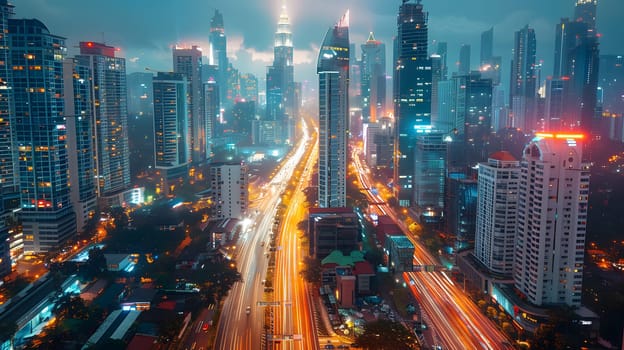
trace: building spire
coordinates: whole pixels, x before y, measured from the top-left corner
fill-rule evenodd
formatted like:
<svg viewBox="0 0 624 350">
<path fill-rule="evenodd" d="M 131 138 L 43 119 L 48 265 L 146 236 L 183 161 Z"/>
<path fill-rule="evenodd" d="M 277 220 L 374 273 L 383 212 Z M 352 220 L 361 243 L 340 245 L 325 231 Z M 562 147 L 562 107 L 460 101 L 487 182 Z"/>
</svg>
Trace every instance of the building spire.
<svg viewBox="0 0 624 350">
<path fill-rule="evenodd" d="M 347 10 L 336 25 L 338 27 L 349 27 L 349 22 L 350 12 L 347 8 Z"/>
</svg>

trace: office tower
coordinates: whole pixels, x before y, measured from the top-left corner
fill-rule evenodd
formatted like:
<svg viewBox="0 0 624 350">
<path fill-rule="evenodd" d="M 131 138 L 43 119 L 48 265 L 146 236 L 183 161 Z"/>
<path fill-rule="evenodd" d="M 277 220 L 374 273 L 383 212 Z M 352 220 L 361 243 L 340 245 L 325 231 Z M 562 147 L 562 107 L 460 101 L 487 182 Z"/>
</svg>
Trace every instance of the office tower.
<svg viewBox="0 0 624 350">
<path fill-rule="evenodd" d="M 574 14 L 575 22 L 582 22 L 587 24 L 588 29 L 595 30 L 596 17 L 597 7 L 597 0 L 577 0 L 575 5 L 575 9 Z"/>
<path fill-rule="evenodd" d="M 505 98 L 506 94 L 501 84 L 497 85 L 496 86 L 493 81 L 492 96 L 492 121 L 491 123 L 493 132 L 496 132 L 508 126 L 508 121 L 509 111 L 505 102 Z"/>
<path fill-rule="evenodd" d="M 624 113 L 624 100 L 621 95 L 624 95 L 624 55 L 600 55 L 599 84 L 603 94 L 602 103 L 603 111 L 607 112 L 620 114 Z"/>
<path fill-rule="evenodd" d="M 482 32 L 481 37 L 480 60 L 480 65 L 483 65 L 488 62 L 493 55 L 493 40 L 494 30 L 492 26 L 489 30 Z"/>
<path fill-rule="evenodd" d="M 442 60 L 440 55 L 436 54 L 432 54 L 430 57 L 431 63 L 432 76 L 431 95 L 431 124 L 434 129 L 439 123 L 439 96 L 438 85 L 441 80 L 442 76 Z"/>
<path fill-rule="evenodd" d="M 256 101 L 251 101 L 240 100 L 235 103 L 230 112 L 227 122 L 230 129 L 241 136 L 241 141 L 248 145 L 251 144 L 252 132 L 252 125 L 254 120 L 256 120 Z"/>
<path fill-rule="evenodd" d="M 564 130 L 566 125 L 565 106 L 565 92 L 566 80 L 550 77 L 546 80 L 545 93 L 545 110 L 544 114 L 545 130 Z"/>
<path fill-rule="evenodd" d="M 397 19 L 397 36 L 395 42 L 395 56 L 394 87 L 393 96 L 396 122 L 395 127 L 395 153 L 394 178 L 393 188 L 401 206 L 408 207 L 412 205 L 413 193 L 414 156 L 416 140 L 418 134 L 431 129 L 431 88 L 432 81 L 431 60 L 429 59 L 427 47 L 428 41 L 428 13 L 423 11 L 423 6 L 419 0 L 415 2 L 404 1 L 400 7 Z"/>
<path fill-rule="evenodd" d="M 447 55 L 447 43 L 445 42 L 438 42 L 437 44 L 436 51 L 435 53 L 440 56 L 440 80 L 446 80 L 448 76 Z"/>
<path fill-rule="evenodd" d="M 475 241 L 474 255 L 491 273 L 498 274 L 508 277 L 512 277 L 514 260 L 514 245 L 518 208 L 518 193 L 520 177 L 520 162 L 507 151 L 499 151 L 489 156 L 488 162 L 479 164 L 478 175 L 478 190 Z"/>
<path fill-rule="evenodd" d="M 535 117 L 537 105 L 537 96 L 536 85 L 537 79 L 535 74 L 536 56 L 536 42 L 534 29 L 528 27 L 528 25 L 516 32 L 514 38 L 514 48 L 512 54 L 512 63 L 510 85 L 510 107 L 512 110 L 512 126 L 527 132 L 534 129 L 536 122 Z"/>
<path fill-rule="evenodd" d="M 438 82 L 439 96 L 438 106 L 440 118 L 435 126 L 437 130 L 451 134 L 454 142 L 458 147 L 452 149 L 459 152 L 449 158 L 451 163 L 458 167 L 465 168 L 486 160 L 487 146 L 491 132 L 492 110 L 492 81 L 482 77 L 480 73 L 475 71 L 466 75 L 454 75 L 449 81 Z"/>
<path fill-rule="evenodd" d="M 589 163 L 583 162 L 582 143 L 584 138 L 582 134 L 560 134 L 540 133 L 524 148 L 518 194 L 518 215 L 515 245 L 514 276 L 515 287 L 534 305 L 561 304 L 577 308 L 581 303 L 583 268 L 589 187 Z"/>
<path fill-rule="evenodd" d="M 501 76 L 501 68 L 502 60 L 501 56 L 493 56 L 493 36 L 494 32 L 493 27 L 488 30 L 483 32 L 481 35 L 481 48 L 480 65 L 479 69 L 483 77 L 491 79 L 493 84 L 495 86 L 500 84 Z"/>
<path fill-rule="evenodd" d="M 445 210 L 444 214 L 445 218 L 446 230 L 450 234 L 455 236 L 455 250 L 468 248 L 474 244 L 476 219 L 477 201 L 477 183 L 476 179 L 467 177 L 464 174 L 454 173 L 448 175 L 446 179 Z"/>
<path fill-rule="evenodd" d="M 386 67 L 385 44 L 379 41 L 374 38 L 373 32 L 370 32 L 368 39 L 365 44 L 361 45 L 362 54 L 361 63 L 362 108 L 362 114 L 364 122 L 374 122 L 383 115 L 385 110 L 386 90 Z"/>
<path fill-rule="evenodd" d="M 14 122 L 13 103 L 13 90 L 11 85 L 12 79 L 12 70 L 9 64 L 10 55 L 8 34 L 8 23 L 9 19 L 13 14 L 13 5 L 9 4 L 7 0 L 1 0 L 0 3 L 0 191 L 5 196 L 10 193 L 18 193 L 16 173 L 17 155 L 15 141 L 15 136 L 13 126 Z"/>
<path fill-rule="evenodd" d="M 571 21 L 564 17 L 556 28 L 554 77 L 565 80 L 565 113 L 566 117 L 562 124 L 568 128 L 576 128 L 580 125 L 585 132 L 591 134 L 595 122 L 596 106 L 596 92 L 598 84 L 598 70 L 599 60 L 598 35 L 593 27 L 593 22 Z M 577 1 L 577 10 L 582 6 L 592 6 L 592 1 L 581 1 Z"/>
<path fill-rule="evenodd" d="M 196 46 L 189 48 L 183 48 L 175 47 L 173 50 L 173 69 L 175 73 L 179 73 L 185 76 L 188 85 L 187 90 L 187 104 L 189 116 L 188 121 L 191 151 L 191 158 L 193 163 L 200 164 L 206 162 L 206 147 L 205 122 L 202 107 L 201 97 L 202 97 L 203 80 L 201 75 L 202 71 L 202 52 L 200 48 Z"/>
<path fill-rule="evenodd" d="M 248 176 L 247 167 L 244 163 L 234 162 L 223 162 L 211 164 L 209 172 L 209 177 L 212 191 L 213 211 L 212 216 L 215 220 L 232 218 L 242 219 L 246 213 L 248 202 Z"/>
<path fill-rule="evenodd" d="M 169 73 L 159 72 L 153 79 L 154 113 L 154 142 L 155 168 L 161 172 L 161 190 L 164 195 L 169 195 L 173 189 L 173 181 L 185 177 L 187 173 L 189 163 L 191 159 L 189 125 L 188 87 L 192 85 L 188 83 L 186 75 L 181 73 Z"/>
<path fill-rule="evenodd" d="M 220 97 L 220 102 L 222 106 L 227 106 L 227 95 L 228 67 L 229 65 L 227 55 L 227 42 L 224 27 L 223 15 L 216 9 L 210 23 L 209 45 L 210 43 L 209 56 L 209 60 L 208 64 L 216 67 L 216 75 L 215 79 L 219 87 Z"/>
<path fill-rule="evenodd" d="M 63 66 L 65 116 L 66 122 L 68 159 L 69 163 L 70 193 L 71 202 L 76 216 L 76 226 L 79 233 L 84 232 L 88 222 L 93 219 L 96 213 L 97 200 L 93 140 L 94 131 L 92 111 L 93 102 L 91 96 L 91 72 L 88 67 L 77 64 L 76 59 L 64 59 Z"/>
<path fill-rule="evenodd" d="M 131 116 L 138 116 L 151 115 L 153 112 L 153 97 L 152 95 L 153 91 L 152 82 L 153 74 L 148 72 L 135 72 L 127 75 L 127 104 L 128 114 Z"/>
<path fill-rule="evenodd" d="M 308 219 L 308 232 L 310 233 L 309 248 L 310 255 L 318 259 L 323 259 L 336 250 L 340 250 L 343 255 L 349 255 L 352 251 L 357 249 L 359 238 L 362 228 L 356 214 L 352 208 L 343 207 L 331 208 L 324 208 L 310 208 Z"/>
<path fill-rule="evenodd" d="M 268 68 L 266 82 L 267 104 L 267 120 L 275 121 L 281 127 L 277 135 L 276 144 L 285 144 L 294 142 L 294 135 L 289 132 L 293 129 L 288 125 L 295 124 L 295 118 L 296 102 L 294 94 L 293 44 L 289 18 L 286 12 L 286 7 L 283 6 L 280 16 L 274 42 L 274 58 L 273 65 Z"/>
<path fill-rule="evenodd" d="M 258 80 L 254 74 L 248 73 L 244 73 L 246 74 L 241 74 L 240 79 L 240 83 L 241 97 L 248 101 L 258 101 Z"/>
<path fill-rule="evenodd" d="M 424 222 L 438 222 L 441 218 L 444 207 L 446 174 L 447 145 L 443 133 L 425 133 L 417 136 L 416 141 L 416 145 L 414 173 L 414 194 L 413 203 Z"/>
<path fill-rule="evenodd" d="M 35 19 L 10 19 L 8 23 L 10 52 L 9 57 L 10 66 L 14 67 L 12 80 L 15 103 L 15 122 L 14 126 L 18 157 L 17 174 L 21 196 L 20 203 L 24 237 L 24 248 L 26 252 L 47 252 L 66 240 L 76 232 L 76 220 L 71 203 L 69 185 L 69 164 L 67 150 L 67 136 L 66 123 L 63 113 L 65 108 L 63 99 L 56 96 L 63 96 L 63 60 L 65 53 L 65 39 L 50 33 L 43 23 Z"/>
<path fill-rule="evenodd" d="M 202 100 L 204 104 L 203 108 L 205 124 L 206 128 L 205 132 L 206 138 L 206 152 L 207 158 L 212 158 L 213 142 L 216 129 L 215 129 L 219 123 L 220 111 L 218 84 L 212 79 L 203 84 L 203 93 Z"/>
<path fill-rule="evenodd" d="M 126 78 L 125 59 L 115 57 L 115 48 L 104 44 L 93 42 L 80 42 L 80 55 L 76 56 L 78 64 L 89 67 L 92 74 L 91 96 L 94 102 L 93 111 L 95 131 L 97 182 L 98 196 L 108 199 L 108 203 L 112 205 L 119 205 L 123 203 L 115 199 L 117 195 L 128 189 L 130 185 L 130 174 L 129 157 L 126 94 Z"/>
<path fill-rule="evenodd" d="M 319 77 L 319 127 L 318 196 L 319 206 L 323 208 L 336 207 L 344 207 L 346 203 L 346 187 L 347 153 L 349 110 L 349 102 L 348 98 L 349 86 L 349 13 L 348 10 L 339 21 L 327 31 L 320 50 L 317 65 L 317 73 Z"/>
<path fill-rule="evenodd" d="M 471 46 L 467 44 L 463 44 L 460 48 L 459 54 L 458 69 L 458 74 L 462 75 L 463 74 L 467 74 L 470 72 Z"/>
</svg>

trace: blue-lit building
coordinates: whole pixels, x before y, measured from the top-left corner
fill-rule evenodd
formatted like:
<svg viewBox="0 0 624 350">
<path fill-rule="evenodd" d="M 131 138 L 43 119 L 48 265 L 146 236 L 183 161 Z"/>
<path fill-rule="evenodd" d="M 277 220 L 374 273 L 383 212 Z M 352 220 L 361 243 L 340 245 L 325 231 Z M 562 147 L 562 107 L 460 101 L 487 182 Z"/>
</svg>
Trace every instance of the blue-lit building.
<svg viewBox="0 0 624 350">
<path fill-rule="evenodd" d="M 118 196 L 130 187 L 130 175 L 128 138 L 126 76 L 125 59 L 115 57 L 115 48 L 101 43 L 93 42 L 80 42 L 80 55 L 76 56 L 77 62 L 90 68 L 92 75 L 92 87 L 93 111 L 95 130 L 97 181 L 98 196 L 106 200 L 111 205 L 122 205 Z"/>
<path fill-rule="evenodd" d="M 385 44 L 374 38 L 373 32 L 371 32 L 366 43 L 361 46 L 362 51 L 361 68 L 362 116 L 365 122 L 374 122 L 379 118 L 384 117 L 386 102 L 386 49 Z"/>
<path fill-rule="evenodd" d="M 163 193 L 166 195 L 170 193 L 171 180 L 185 177 L 191 159 L 187 94 L 188 82 L 185 74 L 160 72 L 153 78 L 154 112 L 154 128 L 155 166 L 160 172 Z"/>
<path fill-rule="evenodd" d="M 89 67 L 78 64 L 75 59 L 68 58 L 63 62 L 64 85 L 65 92 L 64 96 L 67 137 L 69 168 L 71 184 L 70 188 L 72 205 L 76 214 L 77 232 L 84 232 L 88 221 L 94 218 L 96 212 L 97 200 L 95 177 L 95 168 L 93 142 L 94 127 L 93 125 L 91 89 L 91 72 Z"/>
<path fill-rule="evenodd" d="M 208 65 L 215 67 L 215 79 L 219 87 L 220 99 L 221 106 L 226 106 L 227 96 L 228 67 L 227 48 L 227 42 L 224 27 L 223 15 L 216 9 L 215 12 L 210 22 L 209 46 L 209 60 Z"/>
<path fill-rule="evenodd" d="M 17 178 L 13 175 L 17 172 L 15 167 L 17 160 L 16 158 L 14 133 L 11 128 L 14 121 L 12 88 L 11 84 L 12 70 L 9 63 L 10 53 L 8 36 L 4 34 L 8 32 L 8 22 L 13 13 L 13 6 L 6 0 L 0 1 L 0 182 L 1 192 L 5 195 L 8 193 L 18 193 Z"/>
<path fill-rule="evenodd" d="M 420 133 L 431 129 L 432 67 L 427 48 L 428 40 L 428 13 L 423 11 L 423 6 L 419 0 L 415 2 L 405 0 L 400 7 L 397 22 L 398 28 L 394 51 L 394 87 L 393 96 L 395 108 L 395 130 L 396 134 L 395 149 L 394 180 L 394 189 L 400 205 L 406 207 L 413 206 L 414 180 L 414 164 L 416 136 Z"/>
<path fill-rule="evenodd" d="M 70 201 L 69 172 L 66 121 L 64 117 L 63 62 L 66 51 L 64 38 L 51 34 L 43 23 L 35 19 L 8 19 L 10 52 L 9 61 L 13 71 L 13 89 L 15 101 L 15 119 L 14 130 L 18 156 L 17 173 L 20 189 L 21 218 L 23 226 L 25 252 L 47 252 L 76 233 L 76 218 Z"/>
<path fill-rule="evenodd" d="M 536 49 L 536 43 L 535 30 L 526 26 L 514 34 L 514 47 L 512 61 L 510 85 L 510 107 L 512 111 L 512 126 L 521 129 L 526 133 L 535 129 L 536 125 L 537 91 Z"/>
<path fill-rule="evenodd" d="M 338 23 L 327 31 L 319 53 L 317 68 L 317 73 L 319 77 L 319 157 L 318 166 L 319 180 L 318 187 L 319 194 L 318 199 L 321 208 L 335 207 L 344 207 L 346 203 L 346 187 L 347 153 L 349 110 L 348 88 L 349 82 L 349 13 L 347 12 Z"/>
<path fill-rule="evenodd" d="M 445 206 L 445 217 L 446 231 L 456 237 L 455 249 L 463 249 L 472 246 L 474 241 L 477 207 L 477 183 L 476 179 L 468 178 L 462 173 L 448 174 L 447 181 L 447 185 Z"/>
<path fill-rule="evenodd" d="M 416 141 L 416 150 L 414 160 L 414 174 L 413 205 L 416 209 L 422 223 L 438 223 L 442 220 L 445 200 L 447 145 L 444 134 L 440 133 L 425 133 L 417 136 Z"/>
<path fill-rule="evenodd" d="M 214 137 L 217 125 L 219 124 L 220 113 L 219 90 L 219 86 L 214 79 L 210 79 L 203 84 L 203 94 L 202 99 L 204 104 L 203 109 L 206 131 L 205 129 L 206 141 L 206 152 L 207 158 L 212 158 L 212 154 L 214 145 Z"/>
</svg>

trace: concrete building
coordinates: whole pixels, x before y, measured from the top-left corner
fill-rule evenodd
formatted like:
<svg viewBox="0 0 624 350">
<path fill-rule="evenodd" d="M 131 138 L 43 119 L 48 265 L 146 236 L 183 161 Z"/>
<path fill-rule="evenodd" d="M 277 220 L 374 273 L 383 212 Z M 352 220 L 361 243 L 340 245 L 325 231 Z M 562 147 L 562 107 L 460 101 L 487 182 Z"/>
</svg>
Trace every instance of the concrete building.
<svg viewBox="0 0 624 350">
<path fill-rule="evenodd" d="M 584 136 L 580 134 L 566 134 L 540 133 L 524 148 L 518 193 L 518 213 L 513 274 L 516 288 L 532 303 L 538 306 L 556 304 L 574 307 L 580 306 L 581 302 L 584 254 L 589 190 L 589 164 L 583 160 L 582 147 Z"/>
<path fill-rule="evenodd" d="M 333 251 L 338 250 L 346 255 L 359 248 L 358 242 L 361 229 L 357 215 L 354 213 L 352 208 L 338 207 L 340 208 L 310 208 L 309 212 L 308 229 L 310 248 L 310 255 L 318 259 L 322 259 L 326 257 Z"/>
<path fill-rule="evenodd" d="M 248 205 L 248 174 L 246 164 L 238 162 L 223 162 L 211 164 L 209 171 L 209 179 L 212 191 L 212 218 L 216 220 L 230 218 L 241 219 L 245 216 Z"/>
</svg>

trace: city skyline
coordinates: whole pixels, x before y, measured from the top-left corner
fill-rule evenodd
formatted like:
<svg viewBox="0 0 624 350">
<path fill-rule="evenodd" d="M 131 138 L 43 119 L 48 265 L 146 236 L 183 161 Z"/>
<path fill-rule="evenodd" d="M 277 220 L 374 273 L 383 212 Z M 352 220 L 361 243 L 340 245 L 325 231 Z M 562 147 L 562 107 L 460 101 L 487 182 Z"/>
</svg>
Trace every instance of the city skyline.
<svg viewBox="0 0 624 350">
<path fill-rule="evenodd" d="M 230 4 L 222 0 L 210 4 L 190 3 L 183 7 L 167 4 L 155 6 L 142 0 L 129 4 L 123 13 L 116 6 L 112 11 L 104 4 L 94 3 L 78 7 L 73 0 L 60 0 L 53 3 L 43 0 L 23 0 L 19 5 L 19 17 L 44 19 L 51 31 L 67 38 L 69 54 L 73 54 L 79 41 L 103 41 L 120 49 L 119 56 L 127 58 L 127 73 L 142 71 L 147 67 L 157 70 L 171 70 L 171 48 L 176 44 L 185 46 L 198 45 L 207 52 L 211 17 L 216 9 L 223 14 L 225 31 L 228 39 L 228 55 L 239 70 L 263 77 L 267 66 L 273 62 L 273 36 L 282 6 L 282 0 L 273 0 L 268 3 L 252 2 Z M 433 43 L 439 41 L 448 42 L 449 52 L 448 64 L 450 73 L 455 71 L 461 44 L 468 44 L 475 48 L 472 53 L 473 70 L 479 61 L 480 34 L 494 26 L 494 54 L 503 56 L 503 78 L 508 80 L 509 64 L 513 42 L 513 33 L 527 24 L 535 29 L 537 41 L 537 61 L 544 60 L 544 72 L 552 72 L 555 29 L 562 17 L 573 17 L 574 0 L 557 0 L 546 3 L 533 0 L 519 3 L 501 3 L 491 0 L 466 3 L 447 0 L 443 1 L 424 1 L 423 4 L 431 14 L 429 21 L 430 32 L 429 39 L 430 48 L 434 49 Z M 325 28 L 333 23 L 335 6 L 329 6 L 329 0 L 322 0 L 313 4 L 285 2 L 292 25 L 294 48 L 294 62 L 297 67 L 295 81 L 314 81 L 316 53 L 321 44 L 315 29 Z M 352 43 L 364 44 L 371 30 L 375 33 L 375 38 L 386 44 L 387 57 L 391 57 L 396 15 L 400 1 L 391 5 L 376 3 L 371 0 L 360 1 L 350 0 L 340 4 L 338 12 L 351 11 Z M 620 54 L 624 49 L 617 40 L 624 35 L 624 28 L 618 24 L 617 14 L 624 12 L 624 4 L 615 0 L 604 0 L 599 2 L 597 18 L 601 54 Z M 98 13 L 95 19 L 89 13 Z M 185 11 L 194 6 L 194 11 Z M 69 16 L 75 20 L 66 21 Z"/>
</svg>

